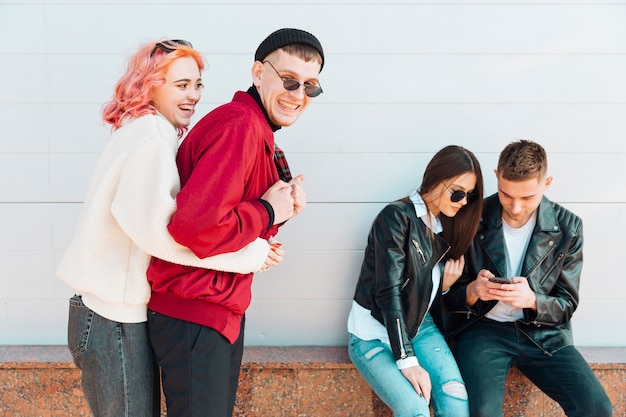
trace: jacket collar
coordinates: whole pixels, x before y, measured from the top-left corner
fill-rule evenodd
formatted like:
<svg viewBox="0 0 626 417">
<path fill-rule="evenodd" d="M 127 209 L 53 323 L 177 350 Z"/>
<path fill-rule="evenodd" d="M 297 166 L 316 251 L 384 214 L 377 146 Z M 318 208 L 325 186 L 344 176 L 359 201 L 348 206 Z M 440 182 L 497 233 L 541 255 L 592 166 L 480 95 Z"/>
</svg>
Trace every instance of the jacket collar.
<svg viewBox="0 0 626 417">
<path fill-rule="evenodd" d="M 548 232 L 554 232 L 559 230 L 559 228 L 553 203 L 547 198 L 544 195 L 537 210 L 537 220 L 534 232 L 535 233 L 539 231 Z M 497 193 L 485 199 L 482 223 L 490 229 L 498 229 L 502 227 L 502 207 L 499 201 Z"/>
<path fill-rule="evenodd" d="M 264 114 L 265 118 L 274 133 L 275 132 L 282 128 L 271 121 L 268 113 L 263 104 L 260 96 L 255 86 L 253 85 L 246 91 L 256 102 Z"/>
<path fill-rule="evenodd" d="M 442 232 L 442 227 L 441 222 L 439 218 L 432 215 L 428 210 L 426 204 L 421 196 L 417 190 L 413 190 L 408 196 L 409 200 L 413 203 L 417 217 L 421 219 L 433 232 L 433 233 L 438 234 Z"/>
<path fill-rule="evenodd" d="M 409 217 L 412 227 L 420 231 L 411 236 L 418 240 L 428 247 L 434 261 L 433 266 L 442 259 L 449 250 L 450 246 L 446 240 L 441 237 L 440 233 L 435 233 L 429 227 L 417 214 L 415 204 L 408 195 L 407 196 L 391 204 L 405 204 L 405 211 Z M 427 238 L 432 235 L 432 239 Z"/>
<path fill-rule="evenodd" d="M 506 252 L 502 227 L 502 208 L 497 193 L 484 200 L 483 217 L 477 238 L 490 259 L 490 269 L 494 274 L 502 276 L 506 273 Z M 555 240 L 559 238 L 559 228 L 553 203 L 543 195 L 537 211 L 537 221 L 530 240 L 522 268 L 522 276 L 528 276 L 547 251 L 554 247 Z"/>
<path fill-rule="evenodd" d="M 234 96 L 232 101 L 240 103 L 250 108 L 259 120 L 259 126 L 265 125 L 262 132 L 260 132 L 265 142 L 267 152 L 272 156 L 274 153 L 275 145 L 273 132 L 266 113 L 262 106 L 249 92 L 237 91 Z M 264 125 L 263 120 L 267 122 Z"/>
</svg>

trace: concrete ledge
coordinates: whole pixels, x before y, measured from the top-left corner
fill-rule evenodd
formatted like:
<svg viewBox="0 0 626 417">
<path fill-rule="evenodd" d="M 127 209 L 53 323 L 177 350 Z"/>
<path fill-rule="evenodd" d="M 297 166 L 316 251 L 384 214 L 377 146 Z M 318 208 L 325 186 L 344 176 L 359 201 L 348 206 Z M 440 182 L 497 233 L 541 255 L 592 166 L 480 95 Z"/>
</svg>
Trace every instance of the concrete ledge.
<svg viewBox="0 0 626 417">
<path fill-rule="evenodd" d="M 391 417 L 389 410 L 371 391 L 350 362 L 345 347 L 247 347 L 244 354 L 235 417 L 302 417 L 325 416 Z M 73 364 L 66 346 L 0 346 L 0 415 L 7 417 L 69 417 L 90 415 L 80 388 L 80 372 Z M 579 347 L 607 391 L 613 403 L 615 416 L 626 416 L 626 347 Z M 557 404 L 532 385 L 520 372 L 513 368 L 508 378 L 505 417 L 565 417 Z"/>
</svg>

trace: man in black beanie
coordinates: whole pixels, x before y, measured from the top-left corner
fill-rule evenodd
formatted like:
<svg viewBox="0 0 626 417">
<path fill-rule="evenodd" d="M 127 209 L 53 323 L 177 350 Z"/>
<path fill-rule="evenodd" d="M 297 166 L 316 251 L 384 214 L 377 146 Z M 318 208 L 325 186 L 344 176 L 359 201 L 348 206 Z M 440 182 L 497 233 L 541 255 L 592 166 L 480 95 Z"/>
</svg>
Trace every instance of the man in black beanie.
<svg viewBox="0 0 626 417">
<path fill-rule="evenodd" d="M 315 97 L 323 92 L 318 77 L 324 64 L 324 52 L 316 36 L 302 30 L 287 28 L 271 33 L 257 48 L 252 66 L 253 85 L 245 92 L 236 92 L 232 101 L 215 109 L 202 118 L 190 131 L 178 150 L 177 163 L 181 181 L 181 190 L 177 196 L 177 210 L 167 228 L 175 240 L 190 249 L 200 258 L 239 250 L 258 237 L 268 240 L 268 255 L 263 270 L 282 262 L 283 252 L 275 238 L 280 225 L 302 212 L 306 204 L 306 196 L 302 186 L 303 175 L 292 177 L 282 151 L 275 145 L 274 132 L 295 122 Z M 149 305 L 148 329 L 155 356 L 161 368 L 168 417 L 231 417 L 234 407 L 244 343 L 245 312 L 250 303 L 253 272 L 242 274 L 183 266 L 153 258 L 147 273 L 152 290 Z"/>
</svg>

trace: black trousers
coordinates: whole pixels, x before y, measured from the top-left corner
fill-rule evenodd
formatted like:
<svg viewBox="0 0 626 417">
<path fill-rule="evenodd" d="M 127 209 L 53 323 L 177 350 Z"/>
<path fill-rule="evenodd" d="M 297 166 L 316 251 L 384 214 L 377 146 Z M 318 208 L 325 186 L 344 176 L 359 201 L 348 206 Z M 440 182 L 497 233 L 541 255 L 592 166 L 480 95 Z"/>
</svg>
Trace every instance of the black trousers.
<svg viewBox="0 0 626 417">
<path fill-rule="evenodd" d="M 243 351 L 245 316 L 242 320 L 240 336 L 232 346 L 229 341 L 216 331 L 208 327 L 148 311 L 148 329 L 151 343 L 157 362 L 161 369 L 163 391 L 165 395 L 168 417 L 231 417 L 233 412 Z"/>
<path fill-rule="evenodd" d="M 454 353 L 468 392 L 471 417 L 503 417 L 505 383 L 510 366 L 515 366 L 542 391 L 559 403 L 568 417 L 610 417 L 612 413 L 612 405 L 602 386 L 586 361 L 574 346 L 566 346 L 548 356 L 532 342 L 512 323 L 502 323 L 484 318 L 460 335 Z"/>
</svg>

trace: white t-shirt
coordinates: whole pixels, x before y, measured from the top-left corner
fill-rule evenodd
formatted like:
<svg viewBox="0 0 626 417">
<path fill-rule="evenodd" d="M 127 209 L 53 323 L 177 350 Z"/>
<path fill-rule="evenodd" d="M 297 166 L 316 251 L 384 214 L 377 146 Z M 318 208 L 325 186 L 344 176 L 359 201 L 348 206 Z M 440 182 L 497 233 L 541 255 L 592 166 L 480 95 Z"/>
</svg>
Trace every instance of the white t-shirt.
<svg viewBox="0 0 626 417">
<path fill-rule="evenodd" d="M 522 227 L 516 228 L 509 226 L 502 218 L 503 235 L 504 235 L 506 254 L 506 278 L 511 278 L 516 276 L 520 276 L 524 257 L 534 228 L 536 223 L 536 212 Z M 500 301 L 484 316 L 490 319 L 501 322 L 512 322 L 517 320 L 523 318 L 523 310 Z"/>
</svg>

